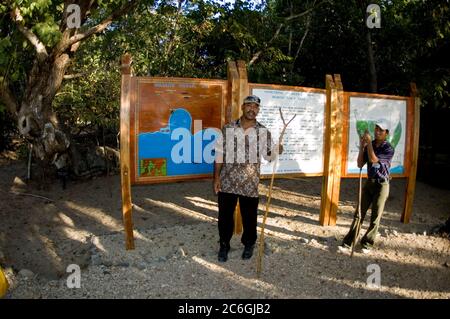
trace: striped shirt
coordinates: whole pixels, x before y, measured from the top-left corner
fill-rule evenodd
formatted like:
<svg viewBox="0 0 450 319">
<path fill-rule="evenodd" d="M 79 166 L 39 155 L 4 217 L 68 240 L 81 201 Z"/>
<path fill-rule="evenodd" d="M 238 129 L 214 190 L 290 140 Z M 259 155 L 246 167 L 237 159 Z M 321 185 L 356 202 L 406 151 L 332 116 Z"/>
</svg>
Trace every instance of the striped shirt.
<svg viewBox="0 0 450 319">
<path fill-rule="evenodd" d="M 367 172 L 368 174 L 368 178 L 371 178 L 380 180 L 389 180 L 390 174 L 391 163 L 394 153 L 394 148 L 385 140 L 380 146 L 376 147 L 376 143 L 375 139 L 372 143 L 373 149 L 375 154 L 378 159 L 378 163 L 372 163 L 368 161 L 368 155 L 367 146 L 364 152 L 364 162 L 367 162 L 368 166 Z"/>
</svg>

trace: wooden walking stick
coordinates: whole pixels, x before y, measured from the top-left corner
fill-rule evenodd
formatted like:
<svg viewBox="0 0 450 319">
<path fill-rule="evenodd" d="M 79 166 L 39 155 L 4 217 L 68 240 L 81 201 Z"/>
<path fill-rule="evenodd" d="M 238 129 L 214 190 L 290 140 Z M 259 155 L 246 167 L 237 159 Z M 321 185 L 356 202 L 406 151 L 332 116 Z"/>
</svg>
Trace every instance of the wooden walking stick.
<svg viewBox="0 0 450 319">
<path fill-rule="evenodd" d="M 358 219 L 357 223 L 354 237 L 352 241 L 351 248 L 351 252 L 350 257 L 353 257 L 355 247 L 358 240 L 359 235 L 361 227 L 361 219 L 362 217 L 361 212 L 361 208 L 362 188 L 362 168 L 364 167 L 364 163 L 363 165 L 360 169 L 359 176 L 359 183 L 358 200 L 358 204 L 357 213 Z M 368 133 L 367 129 L 364 134 Z M 362 139 L 361 135 L 360 137 L 360 141 Z"/>
<path fill-rule="evenodd" d="M 358 239 L 361 226 L 361 207 L 362 187 L 362 167 L 360 168 L 359 177 L 359 185 L 358 202 L 358 206 L 357 210 L 358 219 L 356 227 L 355 235 L 354 236 L 351 247 L 351 252 L 350 257 L 353 257 L 354 249 L 356 245 Z"/>
<path fill-rule="evenodd" d="M 264 233 L 265 225 L 270 205 L 272 191 L 277 160 L 273 160 L 273 167 L 270 185 L 269 190 L 267 197 L 266 207 L 262 225 L 261 230 L 258 253 L 257 264 L 257 276 L 259 279 L 261 273 L 262 265 L 262 257 L 264 249 Z M 286 123 L 282 112 L 280 107 L 279 109 L 280 115 L 284 126 L 279 137 L 278 142 L 278 147 L 281 145 L 285 131 L 287 127 L 293 120 L 296 116 L 296 114 Z"/>
</svg>

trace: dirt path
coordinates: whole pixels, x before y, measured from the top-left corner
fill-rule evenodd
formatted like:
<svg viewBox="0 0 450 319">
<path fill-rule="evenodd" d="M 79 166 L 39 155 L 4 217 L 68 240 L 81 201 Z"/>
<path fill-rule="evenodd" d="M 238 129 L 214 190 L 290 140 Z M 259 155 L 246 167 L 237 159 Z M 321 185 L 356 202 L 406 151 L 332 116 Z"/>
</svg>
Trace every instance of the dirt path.
<svg viewBox="0 0 450 319">
<path fill-rule="evenodd" d="M 450 243 L 448 238 L 428 235 L 432 227 L 445 221 L 450 213 L 450 191 L 435 188 L 418 182 L 411 224 L 404 225 L 399 221 L 402 208 L 405 185 L 404 180 L 394 180 L 383 220 L 377 250 L 367 256 L 358 251 L 353 258 L 337 252 L 337 247 L 350 224 L 355 205 L 357 180 L 343 180 L 337 225 L 333 227 L 321 227 L 317 224 L 320 205 L 321 178 L 275 181 L 272 206 L 267 225 L 267 246 L 261 279 L 255 276 L 256 258 L 244 262 L 240 258 L 242 248 L 238 237 L 234 235 L 229 262 L 217 263 L 217 205 L 209 181 L 190 182 L 133 187 L 133 195 L 136 250 L 125 252 L 120 200 L 120 176 L 111 176 L 80 183 L 69 183 L 66 191 L 58 184 L 53 184 L 50 190 L 45 191 L 24 183 L 25 165 L 17 161 L 0 163 L 0 264 L 7 267 L 12 286 L 8 298 L 105 298 L 109 297 L 162 298 L 393 298 L 450 298 Z M 81 289 L 69 289 L 66 285 L 66 269 L 69 264 L 79 264 L 82 269 Z M 381 271 L 381 288 L 369 288 L 366 283 L 368 275 L 367 266 L 377 264 Z M 265 197 L 261 195 L 260 208 L 260 222 L 264 209 Z M 263 182 L 260 189 L 262 195 L 266 193 L 268 182 Z M 43 196 L 49 199 L 20 195 L 21 192 Z"/>
</svg>

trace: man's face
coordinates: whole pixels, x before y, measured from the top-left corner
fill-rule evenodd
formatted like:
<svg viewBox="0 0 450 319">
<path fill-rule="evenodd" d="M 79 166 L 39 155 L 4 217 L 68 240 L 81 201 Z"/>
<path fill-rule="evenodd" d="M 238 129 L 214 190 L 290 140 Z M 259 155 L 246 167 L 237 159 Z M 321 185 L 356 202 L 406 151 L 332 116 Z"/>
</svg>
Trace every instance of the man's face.
<svg viewBox="0 0 450 319">
<path fill-rule="evenodd" d="M 375 127 L 375 139 L 379 141 L 382 141 L 386 140 L 387 134 L 388 136 L 388 131 L 386 130 L 382 130 L 377 124 Z"/>
<path fill-rule="evenodd" d="M 242 105 L 242 111 L 244 116 L 246 120 L 255 120 L 257 115 L 259 111 L 259 107 L 258 104 L 254 103 L 246 103 Z"/>
</svg>

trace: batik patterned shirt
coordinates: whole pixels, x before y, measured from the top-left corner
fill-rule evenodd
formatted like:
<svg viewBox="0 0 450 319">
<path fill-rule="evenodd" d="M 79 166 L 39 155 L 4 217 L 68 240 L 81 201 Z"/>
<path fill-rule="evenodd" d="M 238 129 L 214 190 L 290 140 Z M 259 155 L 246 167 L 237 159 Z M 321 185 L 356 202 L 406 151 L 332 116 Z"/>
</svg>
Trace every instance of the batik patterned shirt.
<svg viewBox="0 0 450 319">
<path fill-rule="evenodd" d="M 218 138 L 216 146 L 216 161 L 223 163 L 220 174 L 221 192 L 236 194 L 249 197 L 258 197 L 258 188 L 260 176 L 260 172 L 261 156 L 269 161 L 274 159 L 276 155 L 275 152 L 271 152 L 272 144 L 271 134 L 266 127 L 256 121 L 255 126 L 248 129 L 245 132 L 240 123 L 240 118 L 224 126 L 222 130 L 222 137 Z"/>
</svg>

